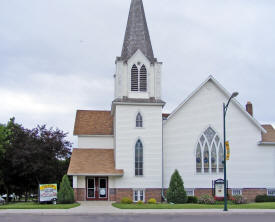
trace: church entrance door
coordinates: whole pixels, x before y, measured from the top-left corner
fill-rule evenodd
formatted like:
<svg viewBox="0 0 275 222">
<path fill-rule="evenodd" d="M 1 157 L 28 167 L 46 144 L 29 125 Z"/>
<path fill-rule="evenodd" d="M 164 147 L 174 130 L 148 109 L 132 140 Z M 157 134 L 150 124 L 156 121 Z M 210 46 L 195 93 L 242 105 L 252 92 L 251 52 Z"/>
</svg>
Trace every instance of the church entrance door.
<svg viewBox="0 0 275 222">
<path fill-rule="evenodd" d="M 89 200 L 108 200 L 108 177 L 88 177 L 86 180 L 86 192 L 87 194 L 86 199 Z"/>
</svg>

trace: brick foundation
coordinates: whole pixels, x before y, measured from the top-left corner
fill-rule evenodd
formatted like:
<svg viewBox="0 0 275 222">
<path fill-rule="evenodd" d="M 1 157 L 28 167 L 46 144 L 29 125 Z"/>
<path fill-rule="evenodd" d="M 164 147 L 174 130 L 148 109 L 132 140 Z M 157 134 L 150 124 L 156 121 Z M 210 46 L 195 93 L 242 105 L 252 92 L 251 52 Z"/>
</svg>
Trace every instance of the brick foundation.
<svg viewBox="0 0 275 222">
<path fill-rule="evenodd" d="M 75 201 L 84 201 L 86 200 L 85 196 L 86 198 L 86 189 L 84 188 L 74 188 L 74 191 Z"/>
<path fill-rule="evenodd" d="M 116 188 L 116 193 L 115 197 L 116 196 L 115 200 L 116 202 L 120 202 L 122 198 L 126 197 L 132 200 L 133 198 L 133 189 L 122 188 L 118 188 L 117 190 Z"/>
<path fill-rule="evenodd" d="M 161 189 L 145 189 L 145 199 L 146 203 L 149 199 L 153 198 L 156 199 L 157 202 L 161 202 Z"/>
<path fill-rule="evenodd" d="M 242 196 L 246 198 L 248 202 L 255 202 L 255 199 L 257 195 L 262 195 L 267 194 L 267 190 L 263 188 L 264 189 L 250 188 L 244 188 L 246 189 L 242 189 Z"/>
<path fill-rule="evenodd" d="M 264 188 L 245 188 L 243 189 L 242 190 L 242 196 L 249 202 L 255 202 L 255 199 L 257 195 L 263 195 L 267 193 L 267 190 Z M 203 195 L 207 194 L 212 196 L 212 189 L 210 188 L 198 188 L 194 190 L 194 195 L 197 197 L 199 197 Z M 229 200 L 232 196 L 232 189 L 228 189 Z"/>
</svg>

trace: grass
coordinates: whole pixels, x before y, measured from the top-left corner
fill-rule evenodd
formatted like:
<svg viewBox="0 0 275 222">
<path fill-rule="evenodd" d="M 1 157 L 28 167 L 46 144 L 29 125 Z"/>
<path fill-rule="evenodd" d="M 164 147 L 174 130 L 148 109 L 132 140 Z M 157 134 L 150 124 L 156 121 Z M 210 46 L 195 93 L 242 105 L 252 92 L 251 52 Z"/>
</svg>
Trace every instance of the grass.
<svg viewBox="0 0 275 222">
<path fill-rule="evenodd" d="M 212 205 L 202 204 L 128 204 L 114 203 L 113 206 L 120 209 L 223 209 L 223 204 L 216 204 Z M 267 203 L 259 203 L 239 204 L 229 204 L 228 207 L 230 209 L 275 209 L 275 202 L 271 202 Z"/>
<path fill-rule="evenodd" d="M 23 203 L 11 203 L 4 205 L 0 205 L 0 210 L 3 209 L 67 209 L 74 208 L 80 206 L 80 204 L 79 203 L 67 204 L 55 204 L 57 205 L 49 204 L 40 204 L 33 202 L 29 202 L 25 203 L 25 202 Z"/>
</svg>

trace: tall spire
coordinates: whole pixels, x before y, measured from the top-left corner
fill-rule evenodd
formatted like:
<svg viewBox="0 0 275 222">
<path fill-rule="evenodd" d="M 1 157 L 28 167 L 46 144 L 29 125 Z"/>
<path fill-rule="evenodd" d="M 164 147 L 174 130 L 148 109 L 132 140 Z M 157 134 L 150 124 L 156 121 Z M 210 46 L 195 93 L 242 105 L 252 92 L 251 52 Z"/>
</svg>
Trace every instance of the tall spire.
<svg viewBox="0 0 275 222">
<path fill-rule="evenodd" d="M 148 28 L 145 15 L 143 4 L 142 0 L 132 0 L 131 3 L 127 26 L 125 34 L 123 46 L 121 55 L 120 60 L 127 61 L 138 49 L 142 51 L 142 52 L 152 63 L 157 60 L 154 57 L 153 51 L 152 47 Z"/>
</svg>

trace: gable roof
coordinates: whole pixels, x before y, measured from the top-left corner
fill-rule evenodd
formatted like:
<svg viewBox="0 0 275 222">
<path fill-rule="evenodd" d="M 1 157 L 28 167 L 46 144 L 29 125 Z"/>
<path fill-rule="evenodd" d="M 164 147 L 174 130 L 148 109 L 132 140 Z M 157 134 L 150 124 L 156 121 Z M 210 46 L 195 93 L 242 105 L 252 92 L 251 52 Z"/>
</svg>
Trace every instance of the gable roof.
<svg viewBox="0 0 275 222">
<path fill-rule="evenodd" d="M 89 110 L 78 110 L 76 114 L 76 116 L 74 128 L 74 135 L 113 135 L 113 118 L 111 115 L 111 111 L 107 111 Z"/>
<path fill-rule="evenodd" d="M 151 42 L 148 28 L 142 0 L 132 0 L 131 3 L 128 19 L 125 35 L 124 40 L 121 56 L 118 60 L 127 61 L 138 49 L 141 50 L 144 55 L 149 59 L 151 63 L 155 62 L 156 60 L 154 57 L 154 55 Z"/>
<path fill-rule="evenodd" d="M 275 143 L 275 130 L 272 125 L 262 125 L 262 127 L 268 132 L 266 133 L 262 133 L 262 141 L 260 142 L 265 143 Z"/>
<path fill-rule="evenodd" d="M 98 175 L 103 176 L 111 175 L 115 176 L 116 175 L 118 176 L 123 175 L 123 170 L 119 170 L 115 169 L 114 153 L 114 149 L 85 149 L 75 148 L 73 150 L 68 171 L 68 175 L 89 175 L 94 176 Z"/>
<path fill-rule="evenodd" d="M 173 118 L 174 115 L 190 100 L 205 84 L 210 81 L 227 96 L 229 100 L 231 93 L 224 88 L 211 74 L 205 81 L 188 96 L 168 117 L 167 121 L 169 121 L 169 119 Z M 249 114 L 235 98 L 233 98 L 232 101 L 247 118 L 255 125 L 264 133 L 266 133 L 266 131 L 256 119 Z"/>
</svg>

